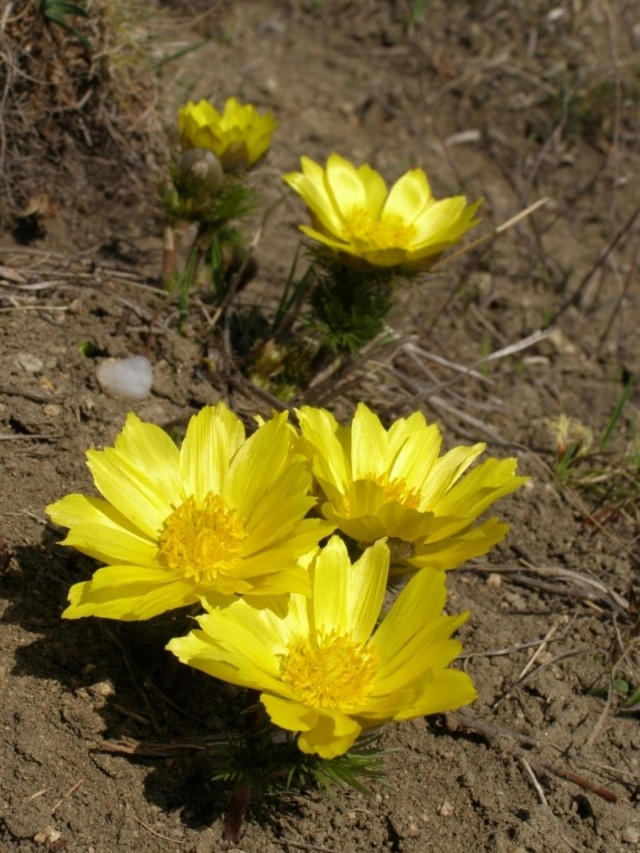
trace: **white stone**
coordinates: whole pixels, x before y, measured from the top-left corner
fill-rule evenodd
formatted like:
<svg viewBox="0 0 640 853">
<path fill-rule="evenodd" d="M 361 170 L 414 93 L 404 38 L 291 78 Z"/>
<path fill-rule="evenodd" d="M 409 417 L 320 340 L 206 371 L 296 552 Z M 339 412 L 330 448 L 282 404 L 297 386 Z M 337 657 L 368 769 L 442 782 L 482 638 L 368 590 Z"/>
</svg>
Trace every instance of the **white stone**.
<svg viewBox="0 0 640 853">
<path fill-rule="evenodd" d="M 19 352 L 16 359 L 21 368 L 26 372 L 32 374 L 36 374 L 42 371 L 44 364 L 40 358 L 30 353 L 24 352 Z"/>
<path fill-rule="evenodd" d="M 151 364 L 145 356 L 135 356 L 124 359 L 111 359 L 100 364 L 97 369 L 96 376 L 103 392 L 115 398 L 129 402 L 141 401 L 150 395 L 153 378 L 153 373 Z"/>
</svg>

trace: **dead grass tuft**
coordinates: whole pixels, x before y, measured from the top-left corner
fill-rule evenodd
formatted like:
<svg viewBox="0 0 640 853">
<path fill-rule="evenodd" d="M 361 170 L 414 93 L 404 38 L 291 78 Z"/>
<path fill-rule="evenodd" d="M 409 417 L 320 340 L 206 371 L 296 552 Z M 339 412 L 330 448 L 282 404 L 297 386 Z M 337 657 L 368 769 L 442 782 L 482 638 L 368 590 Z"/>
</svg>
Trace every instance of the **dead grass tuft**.
<svg viewBox="0 0 640 853">
<path fill-rule="evenodd" d="M 85 6 L 88 17 L 66 13 L 61 19 L 55 3 L 8 0 L 0 16 L 0 225 L 27 218 L 36 230 L 58 202 L 71 178 L 80 183 L 89 156 L 123 179 L 130 180 L 154 163 L 158 127 L 155 111 L 156 97 L 154 76 L 137 25 L 151 14 L 149 0 L 89 0 Z"/>
</svg>

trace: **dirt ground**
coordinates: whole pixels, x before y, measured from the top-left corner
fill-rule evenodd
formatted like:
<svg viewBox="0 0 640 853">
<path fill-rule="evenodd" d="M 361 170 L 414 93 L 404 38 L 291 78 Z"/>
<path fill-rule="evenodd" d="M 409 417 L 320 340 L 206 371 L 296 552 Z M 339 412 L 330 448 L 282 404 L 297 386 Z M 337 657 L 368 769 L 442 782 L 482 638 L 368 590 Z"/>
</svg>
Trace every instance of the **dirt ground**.
<svg viewBox="0 0 640 853">
<path fill-rule="evenodd" d="M 304 155 L 323 161 L 331 151 L 373 165 L 391 181 L 413 165 L 426 169 L 437 195 L 483 196 L 481 236 L 541 199 L 549 200 L 528 217 L 402 294 L 390 322 L 399 337 L 312 400 L 346 415 L 363 399 L 388 419 L 419 409 L 442 426 L 448 444 L 484 440 L 495 456 L 516 455 L 531 482 L 497 509 L 513 525 L 505 542 L 484 559 L 449 574 L 450 609 L 470 609 L 463 660 L 481 698 L 464 712 L 386 728 L 388 786 L 375 785 L 373 798 L 347 791 L 336 805 L 314 790 L 250 805 L 238 845 L 223 840 L 226 788 L 211 782 L 213 760 L 206 744 L 237 728 L 244 700 L 240 692 L 193 672 L 170 694 L 163 687 L 170 619 L 135 625 L 90 619 L 61 621 L 69 585 L 90 575 L 94 562 L 57 546 L 62 533 L 47 523 L 43 507 L 68 492 L 91 490 L 83 451 L 112 442 L 129 409 L 168 428 L 179 427 L 203 405 L 224 399 L 243 416 L 269 412 L 269 404 L 224 362 L 217 339 L 206 328 L 206 303 L 195 294 L 185 335 L 177 334 L 175 305 L 158 286 L 162 217 L 153 190 L 157 157 L 148 159 L 151 179 L 89 140 L 83 150 L 62 146 L 51 165 L 25 172 L 23 198 L 46 192 L 54 201 L 37 234 L 23 234 L 7 219 L 0 250 L 0 850 L 98 853 L 156 851 L 273 853 L 294 851 L 423 853 L 613 851 L 640 849 L 638 714 L 623 708 L 626 695 L 640 686 L 634 589 L 638 589 L 638 453 L 620 461 L 637 428 L 640 390 L 632 388 L 605 453 L 597 448 L 626 385 L 639 371 L 638 210 L 640 159 L 640 32 L 633 2 L 469 0 L 453 3 L 244 0 L 235 4 L 188 0 L 158 7 L 138 30 L 159 71 L 153 108 L 169 144 L 175 141 L 175 110 L 187 98 L 207 97 L 219 105 L 230 95 L 274 111 L 280 124 L 269 159 L 256 176 L 266 204 L 275 204 L 255 248 L 259 272 L 242 299 L 272 305 L 289 268 L 303 211 L 278 178 Z M 582 473 L 600 473 L 599 491 L 554 477 L 555 442 L 545 423 L 563 413 L 593 430 L 595 448 Z M 153 394 L 133 407 L 101 394 L 95 368 L 106 358 L 147 353 L 154 364 Z"/>
</svg>

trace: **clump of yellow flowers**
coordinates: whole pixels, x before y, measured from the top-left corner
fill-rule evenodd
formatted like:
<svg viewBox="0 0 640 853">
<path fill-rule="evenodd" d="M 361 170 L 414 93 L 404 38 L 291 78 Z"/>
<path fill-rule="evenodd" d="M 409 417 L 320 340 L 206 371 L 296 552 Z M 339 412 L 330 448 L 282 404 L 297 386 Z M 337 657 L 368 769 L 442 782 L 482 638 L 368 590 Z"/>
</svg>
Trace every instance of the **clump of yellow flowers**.
<svg viewBox="0 0 640 853">
<path fill-rule="evenodd" d="M 356 165 L 336 153 L 330 153 L 324 166 L 303 155 L 300 172 L 285 173 L 282 180 L 305 202 L 311 222 L 299 226 L 308 241 L 303 245 L 308 261 L 306 270 L 298 276 L 295 259 L 281 292 L 276 310 L 268 311 L 257 304 L 245 309 L 235 300 L 236 295 L 251 279 L 256 269 L 243 229 L 244 220 L 257 208 L 258 198 L 249 176 L 269 153 L 277 123 L 272 113 L 230 97 L 220 111 L 206 100 L 184 104 L 178 112 L 179 149 L 170 168 L 170 181 L 161 189 L 166 215 L 163 281 L 178 297 L 180 329 L 185 327 L 190 292 L 204 283 L 217 306 L 216 322 L 225 320 L 227 329 L 242 330 L 229 341 L 246 376 L 256 385 L 282 399 L 290 399 L 303 390 L 330 364 L 346 362 L 385 330 L 397 290 L 427 273 L 445 251 L 455 245 L 477 224 L 480 201 L 469 203 L 463 194 L 436 199 L 424 170 L 411 168 L 389 187 L 381 174 L 368 164 Z M 192 223 L 198 226 L 183 268 L 179 264 L 181 238 Z"/>
<path fill-rule="evenodd" d="M 167 644 L 177 660 L 247 691 L 247 704 L 255 718 L 245 744 L 247 755 L 269 756 L 269 774 L 226 773 L 245 792 L 276 777 L 340 781 L 362 787 L 360 777 L 375 776 L 376 753 L 368 751 L 366 735 L 382 725 L 458 708 L 477 698 L 471 677 L 452 665 L 462 646 L 453 636 L 470 614 L 446 614 L 446 571 L 485 553 L 505 536 L 509 526 L 495 517 L 481 518 L 490 506 L 522 485 L 515 459 L 487 459 L 474 466 L 486 445 L 458 446 L 443 454 L 441 432 L 418 412 L 385 426 L 364 403 L 358 404 L 351 425 L 341 425 L 329 411 L 302 404 L 293 424 L 286 412 L 258 422 L 249 436 L 237 414 L 222 403 L 206 407 L 190 420 L 180 447 L 164 430 L 130 413 L 112 447 L 87 451 L 87 462 L 99 495 L 69 494 L 46 508 L 53 522 L 69 529 L 64 543 L 104 564 L 72 586 L 64 618 L 95 617 L 140 621 L 188 607 L 198 626 Z M 244 315 L 234 296 L 250 280 L 253 268 L 242 223 L 258 204 L 249 176 L 267 156 L 277 124 L 272 114 L 229 98 L 221 112 L 207 101 L 189 102 L 178 111 L 178 143 L 162 193 L 165 211 L 163 282 L 178 298 L 180 330 L 188 319 L 189 292 L 208 279 L 216 308 L 211 328 L 223 317 L 226 347 L 251 381 L 281 398 L 295 397 L 332 360 L 348 359 L 384 330 L 398 288 L 422 275 L 476 224 L 479 204 L 459 195 L 437 200 L 422 169 L 410 169 L 390 187 L 371 165 L 355 165 L 333 152 L 324 166 L 302 156 L 301 171 L 285 174 L 282 179 L 307 205 L 311 224 L 299 226 L 307 239 L 308 268 L 299 277 L 293 264 L 276 309 L 268 316 L 257 305 Z M 180 254 L 181 239 L 190 230 L 193 236 L 183 267 Z M 395 599 L 388 610 L 382 605 L 392 580 Z M 242 350 L 234 344 L 233 329 L 242 330 Z M 285 731 L 286 750 L 271 732 Z M 360 748 L 359 765 L 348 763 Z"/>
<path fill-rule="evenodd" d="M 474 701 L 476 694 L 469 675 L 449 666 L 462 648 L 452 636 L 469 614 L 443 615 L 446 598 L 444 571 L 486 551 L 504 536 L 508 526 L 494 519 L 477 523 L 481 513 L 500 497 L 516 490 L 526 479 L 515 474 L 516 460 L 489 459 L 467 472 L 484 446 L 458 447 L 440 455 L 440 432 L 419 413 L 392 423 L 387 431 L 364 403 L 359 405 L 350 427 L 339 426 L 329 411 L 306 406 L 297 411 L 298 428 L 289 422 L 287 412 L 261 421 L 249 438 L 238 416 L 221 403 L 206 407 L 191 419 L 180 449 L 163 430 L 130 414 L 113 447 L 87 451 L 87 461 L 100 497 L 72 493 L 46 508 L 51 520 L 70 529 L 63 543 L 107 564 L 71 587 L 65 618 L 92 616 L 138 621 L 191 604 L 199 606 L 198 629 L 170 641 L 168 648 L 182 661 L 230 683 L 254 690 L 273 724 L 292 733 L 301 752 L 332 760 L 348 751 L 361 733 L 386 723 L 454 709 Z M 390 567 L 412 575 L 387 613 L 383 613 L 383 601 L 390 577 Z"/>
</svg>

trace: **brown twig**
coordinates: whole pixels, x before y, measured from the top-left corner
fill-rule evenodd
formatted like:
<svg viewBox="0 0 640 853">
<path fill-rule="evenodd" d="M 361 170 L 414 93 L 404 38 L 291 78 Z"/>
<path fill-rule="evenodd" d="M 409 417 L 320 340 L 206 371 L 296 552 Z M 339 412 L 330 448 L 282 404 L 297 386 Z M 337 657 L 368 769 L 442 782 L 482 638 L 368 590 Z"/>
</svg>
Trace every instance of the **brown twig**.
<svg viewBox="0 0 640 853">
<path fill-rule="evenodd" d="M 576 288 L 572 294 L 560 307 L 555 313 L 552 322 L 555 324 L 562 315 L 571 307 L 578 303 L 585 289 L 595 274 L 602 266 L 625 234 L 630 231 L 639 215 L 640 215 L 640 205 L 638 205 L 622 227 L 601 251 L 598 257 L 591 267 L 584 275 Z"/>
<path fill-rule="evenodd" d="M 81 786 L 84 781 L 83 777 L 73 785 L 57 802 L 51 809 L 52 816 L 64 802 L 75 793 L 76 790 Z"/>
</svg>

